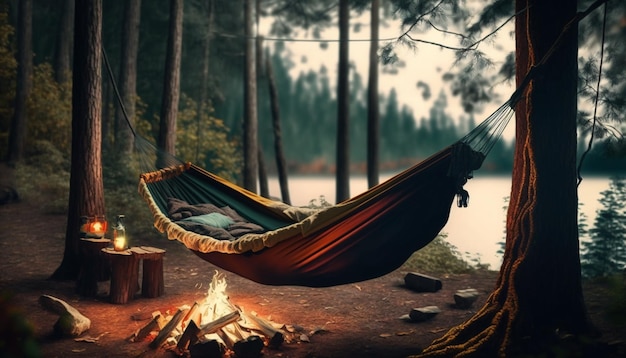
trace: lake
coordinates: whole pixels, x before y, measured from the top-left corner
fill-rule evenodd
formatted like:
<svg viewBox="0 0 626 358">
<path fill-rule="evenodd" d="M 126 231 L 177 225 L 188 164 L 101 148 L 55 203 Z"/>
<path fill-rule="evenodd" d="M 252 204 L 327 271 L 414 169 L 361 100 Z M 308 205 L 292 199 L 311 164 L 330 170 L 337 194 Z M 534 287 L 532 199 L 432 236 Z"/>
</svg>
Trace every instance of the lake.
<svg viewBox="0 0 626 358">
<path fill-rule="evenodd" d="M 504 208 L 507 204 L 504 199 L 510 195 L 511 181 L 510 176 L 481 176 L 479 173 L 464 186 L 470 192 L 470 199 L 468 208 L 458 208 L 454 202 L 448 223 L 441 231 L 448 235 L 446 240 L 457 248 L 460 253 L 467 257 L 479 259 L 481 263 L 489 264 L 492 269 L 499 269 L 501 262 L 501 255 L 496 253 L 500 248 L 499 242 L 504 242 L 505 220 L 506 212 Z M 300 206 L 308 205 L 311 200 L 324 196 L 326 201 L 333 204 L 335 200 L 335 178 L 331 176 L 290 176 L 289 181 L 290 196 L 293 205 Z M 584 204 L 580 209 L 587 217 L 588 228 L 593 226 L 597 209 L 602 207 L 598 201 L 601 192 L 608 189 L 609 181 L 608 177 L 584 177 L 579 187 L 579 201 Z M 351 197 L 367 190 L 367 180 L 365 176 L 353 176 L 350 181 Z M 277 178 L 271 177 L 269 181 L 270 194 L 274 197 L 280 197 L 280 189 Z M 386 180 L 390 175 L 381 176 L 381 181 Z"/>
</svg>

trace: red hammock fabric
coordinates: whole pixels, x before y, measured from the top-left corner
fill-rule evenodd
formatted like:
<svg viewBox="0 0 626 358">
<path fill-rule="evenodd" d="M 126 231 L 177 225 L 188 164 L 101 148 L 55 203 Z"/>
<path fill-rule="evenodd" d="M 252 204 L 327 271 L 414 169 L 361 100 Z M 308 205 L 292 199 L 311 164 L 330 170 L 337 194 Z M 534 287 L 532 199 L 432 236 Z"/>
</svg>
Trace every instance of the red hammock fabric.
<svg viewBox="0 0 626 358">
<path fill-rule="evenodd" d="M 363 281 L 384 275 L 400 267 L 410 255 L 432 241 L 447 222 L 453 201 L 459 187 L 459 177 L 455 175 L 449 176 L 453 147 L 449 147 L 422 162 L 390 179 L 391 185 L 386 182 L 342 204 L 350 207 L 349 214 L 339 219 L 326 223 L 312 233 L 299 233 L 271 247 L 267 247 L 255 252 L 250 251 L 236 254 L 215 251 L 207 252 L 192 251 L 201 258 L 217 266 L 259 283 L 270 285 L 295 285 L 315 287 L 324 287 Z M 211 183 L 213 190 L 227 191 L 232 189 L 222 187 L 217 183 Z M 192 172 L 196 177 L 203 172 Z M 259 203 L 251 199 L 250 205 Z"/>
</svg>

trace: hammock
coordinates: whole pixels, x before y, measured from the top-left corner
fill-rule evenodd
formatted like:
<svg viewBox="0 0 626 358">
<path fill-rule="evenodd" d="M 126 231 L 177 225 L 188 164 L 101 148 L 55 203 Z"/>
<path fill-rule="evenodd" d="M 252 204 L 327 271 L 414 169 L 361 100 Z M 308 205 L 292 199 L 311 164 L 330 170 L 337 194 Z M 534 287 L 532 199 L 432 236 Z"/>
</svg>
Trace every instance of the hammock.
<svg viewBox="0 0 626 358">
<path fill-rule="evenodd" d="M 459 206 L 467 206 L 468 195 L 462 186 L 482 164 L 484 158 L 501 134 L 513 113 L 513 106 L 510 99 L 476 128 L 460 140 L 423 161 L 353 198 L 329 207 L 316 210 L 292 206 L 262 197 L 189 163 L 184 163 L 173 157 L 168 157 L 162 169 L 146 172 L 140 176 L 139 192 L 147 203 L 155 219 L 155 227 L 170 239 L 179 241 L 201 258 L 221 268 L 261 284 L 324 287 L 357 282 L 382 276 L 398 268 L 415 252 L 433 240 L 447 222 L 452 204 L 457 195 Z M 188 222 L 189 216 L 217 210 L 242 226 L 260 228 L 230 239 L 220 239 L 225 229 L 211 231 L 197 230 L 202 224 Z M 146 153 L 151 144 L 136 135 L 136 143 Z M 158 161 L 153 152 L 150 163 Z M 163 153 L 158 153 L 159 160 L 163 163 Z M 182 209 L 174 215 L 171 209 Z"/>
</svg>

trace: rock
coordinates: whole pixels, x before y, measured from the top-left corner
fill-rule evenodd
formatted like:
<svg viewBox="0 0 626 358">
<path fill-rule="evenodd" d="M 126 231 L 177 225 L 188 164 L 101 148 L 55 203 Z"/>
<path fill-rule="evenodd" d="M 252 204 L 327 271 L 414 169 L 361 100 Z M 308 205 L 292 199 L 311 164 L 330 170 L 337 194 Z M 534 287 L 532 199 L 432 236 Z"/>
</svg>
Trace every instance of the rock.
<svg viewBox="0 0 626 358">
<path fill-rule="evenodd" d="M 417 273 L 412 272 L 406 274 L 404 279 L 406 287 L 418 292 L 436 292 L 442 288 L 442 282 L 437 278 Z"/>
<path fill-rule="evenodd" d="M 410 311 L 409 316 L 412 321 L 417 322 L 421 322 L 429 320 L 435 317 L 435 316 L 442 311 L 436 306 L 427 306 L 419 308 L 414 308 Z"/>
<path fill-rule="evenodd" d="M 199 357 L 206 358 L 219 358 L 223 357 L 223 351 L 221 345 L 215 340 L 209 340 L 209 341 L 192 345 L 189 348 L 190 357 L 193 358 Z"/>
<path fill-rule="evenodd" d="M 237 358 L 257 358 L 262 355 L 262 351 L 264 344 L 263 340 L 258 336 L 253 335 L 245 339 L 237 342 L 233 346 L 233 350 Z"/>
<path fill-rule="evenodd" d="M 463 309 L 467 309 L 471 308 L 474 303 L 477 299 L 478 295 L 478 290 L 470 288 L 471 289 L 457 290 L 454 295 L 454 299 L 456 307 Z"/>
<path fill-rule="evenodd" d="M 91 323 L 90 319 L 83 315 L 76 309 L 62 300 L 48 295 L 41 295 L 38 302 L 46 309 L 52 312 L 61 315 L 54 326 L 54 332 L 64 337 L 77 337 L 89 329 Z"/>
</svg>

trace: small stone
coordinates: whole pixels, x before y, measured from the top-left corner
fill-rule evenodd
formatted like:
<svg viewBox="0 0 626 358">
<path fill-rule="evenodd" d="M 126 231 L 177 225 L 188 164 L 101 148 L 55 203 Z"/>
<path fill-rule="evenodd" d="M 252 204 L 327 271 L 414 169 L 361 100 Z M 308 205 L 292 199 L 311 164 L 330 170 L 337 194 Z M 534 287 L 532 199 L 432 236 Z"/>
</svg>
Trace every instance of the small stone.
<svg viewBox="0 0 626 358">
<path fill-rule="evenodd" d="M 454 299 L 456 307 L 463 309 L 467 309 L 471 308 L 474 303 L 477 299 L 479 295 L 477 289 L 471 289 L 457 290 L 454 295 Z"/>
<path fill-rule="evenodd" d="M 435 316 L 442 311 L 436 306 L 427 306 L 419 308 L 414 308 L 410 311 L 409 316 L 412 321 L 417 322 L 421 322 L 429 320 L 435 317 Z"/>
<path fill-rule="evenodd" d="M 406 287 L 418 292 L 436 292 L 442 288 L 442 284 L 441 280 L 430 276 L 412 272 L 406 274 L 404 278 Z"/>
</svg>

